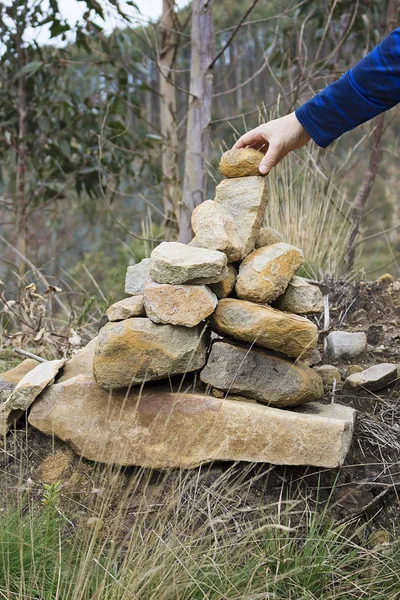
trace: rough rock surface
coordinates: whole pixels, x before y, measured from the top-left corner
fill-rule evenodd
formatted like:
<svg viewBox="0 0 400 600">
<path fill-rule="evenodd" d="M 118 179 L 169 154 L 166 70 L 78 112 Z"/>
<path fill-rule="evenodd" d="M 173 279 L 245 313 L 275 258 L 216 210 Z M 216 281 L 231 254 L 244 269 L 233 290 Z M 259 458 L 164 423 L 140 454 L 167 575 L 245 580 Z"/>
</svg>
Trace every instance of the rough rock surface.
<svg viewBox="0 0 400 600">
<path fill-rule="evenodd" d="M 336 360 L 341 358 L 344 359 L 349 359 L 357 357 L 366 350 L 367 342 L 366 334 L 362 332 L 333 331 L 326 337 L 324 345 L 324 351 L 327 357 Z"/>
<path fill-rule="evenodd" d="M 125 287 L 125 293 L 132 295 L 143 295 L 143 290 L 144 284 L 151 280 L 150 275 L 150 260 L 151 259 L 147 258 L 136 264 L 128 267 L 126 276 Z"/>
<path fill-rule="evenodd" d="M 294 274 L 303 263 L 304 259 L 304 255 L 301 250 L 284 242 L 281 242 L 276 244 L 255 250 L 243 261 L 240 267 L 235 289 L 239 298 L 254 302 L 265 303 L 269 303 L 273 301 L 285 291 Z"/>
<path fill-rule="evenodd" d="M 145 285 L 144 290 L 144 301 L 147 315 L 153 322 L 174 325 L 181 325 L 187 327 L 194 327 L 213 313 L 218 303 L 216 295 L 205 285 L 178 285 L 160 284 L 153 282 Z"/>
<path fill-rule="evenodd" d="M 217 283 L 227 276 L 227 256 L 223 253 L 218 251 L 186 245 L 178 242 L 163 242 L 153 250 L 151 257 L 151 266 L 150 273 L 153 280 L 159 283 L 177 284 L 192 283 Z"/>
<path fill-rule="evenodd" d="M 319 287 L 308 283 L 302 278 L 295 275 L 289 282 L 288 286 L 285 292 L 275 300 L 274 305 L 277 308 L 281 310 L 298 314 L 313 314 L 322 312 L 324 309 L 323 295 Z"/>
<path fill-rule="evenodd" d="M 110 322 L 111 321 L 118 321 L 133 317 L 145 316 L 144 307 L 143 295 L 135 295 L 117 302 L 115 303 L 107 309 L 106 314 Z"/>
<path fill-rule="evenodd" d="M 93 371 L 93 365 L 95 349 L 98 341 L 98 336 L 97 336 L 92 340 L 83 348 L 76 353 L 66 362 L 61 373 L 57 379 L 58 384 L 81 374 L 88 374 L 92 375 Z"/>
<path fill-rule="evenodd" d="M 269 307 L 231 298 L 221 299 L 210 321 L 211 328 L 221 335 L 227 335 L 239 340 L 249 342 L 297 358 L 303 355 L 317 345 L 318 335 L 317 327 L 310 321 L 303 317 L 281 312 Z"/>
<path fill-rule="evenodd" d="M 265 247 L 276 243 L 283 242 L 287 242 L 286 237 L 281 233 L 270 227 L 265 226 L 261 228 L 260 232 L 256 240 L 255 247 L 258 248 Z"/>
<path fill-rule="evenodd" d="M 335 366 L 331 365 L 322 365 L 313 369 L 321 376 L 323 383 L 327 386 L 333 386 L 336 381 L 336 385 L 341 385 L 341 376 L 339 370 Z"/>
<path fill-rule="evenodd" d="M 194 209 L 191 219 L 193 232 L 195 233 L 196 243 L 201 247 L 217 250 L 225 253 L 229 262 L 234 262 L 241 259 L 244 255 L 244 245 L 233 220 L 220 205 L 212 200 L 207 200 Z"/>
<path fill-rule="evenodd" d="M 237 271 L 233 265 L 229 264 L 228 267 L 228 275 L 222 280 L 218 283 L 209 285 L 211 290 L 219 299 L 221 299 L 229 296 L 233 290 L 235 286 L 237 275 Z"/>
<path fill-rule="evenodd" d="M 232 149 L 222 154 L 219 165 L 219 169 L 222 175 L 227 178 L 232 178 L 252 176 L 261 176 L 259 169 L 259 165 L 264 155 L 262 152 L 251 148 L 245 148 L 243 149 Z"/>
<path fill-rule="evenodd" d="M 46 434 L 54 435 L 71 444 L 76 452 L 90 460 L 121 465 L 137 465 L 150 468 L 193 467 L 214 460 L 237 460 L 278 464 L 311 465 L 332 468 L 342 464 L 351 443 L 355 414 L 354 410 L 346 406 L 309 404 L 301 408 L 301 412 L 272 408 L 253 403 L 218 399 L 201 395 L 173 394 L 154 389 L 140 394 L 133 391 L 127 396 L 122 392 L 110 393 L 98 387 L 90 377 L 81 375 L 64 383 L 51 386 L 34 405 L 29 417 L 30 424 Z"/>
<path fill-rule="evenodd" d="M 345 380 L 345 387 L 350 388 L 363 388 L 372 391 L 376 391 L 382 389 L 397 379 L 397 364 L 382 363 L 373 366 L 362 371 L 351 375 Z"/>
<path fill-rule="evenodd" d="M 5 401 L 9 396 L 21 379 L 29 372 L 38 365 L 41 364 L 37 361 L 32 359 L 26 359 L 19 364 L 15 367 L 7 371 L 0 374 L 0 403 Z"/>
<path fill-rule="evenodd" d="M 323 387 L 320 375 L 299 361 L 296 362 L 262 349 L 229 343 L 217 340 L 213 345 L 207 364 L 200 374 L 201 381 L 218 389 L 252 398 L 264 404 L 280 406 L 294 406 L 318 400 L 323 398 Z"/>
<path fill-rule="evenodd" d="M 260 231 L 268 199 L 268 190 L 266 180 L 262 177 L 254 176 L 245 178 L 231 179 L 224 179 L 216 188 L 216 192 L 215 201 L 228 213 L 235 223 L 238 233 L 242 241 L 244 250 L 241 259 L 254 249 L 255 243 Z"/>
<path fill-rule="evenodd" d="M 100 330 L 94 356 L 93 370 L 96 381 L 101 386 L 107 389 L 117 389 L 139 384 L 145 381 L 156 380 L 202 368 L 206 360 L 206 349 L 208 341 L 207 333 L 201 325 L 195 328 L 180 327 L 169 325 L 158 325 L 145 318 L 134 318 L 119 322 L 109 323 Z"/>
</svg>

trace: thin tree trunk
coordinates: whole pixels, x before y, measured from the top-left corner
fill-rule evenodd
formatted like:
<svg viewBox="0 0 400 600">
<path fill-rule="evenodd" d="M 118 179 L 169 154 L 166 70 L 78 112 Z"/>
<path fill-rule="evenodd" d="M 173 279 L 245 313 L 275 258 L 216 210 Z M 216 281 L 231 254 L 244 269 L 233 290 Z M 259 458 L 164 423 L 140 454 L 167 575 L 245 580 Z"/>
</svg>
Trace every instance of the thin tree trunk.
<svg viewBox="0 0 400 600">
<path fill-rule="evenodd" d="M 20 76 L 18 82 L 18 116 L 19 120 L 18 129 L 17 159 L 16 178 L 16 222 L 17 238 L 16 245 L 17 249 L 22 255 L 27 256 L 27 207 L 25 191 L 26 169 L 26 162 L 27 158 L 26 153 L 26 80 L 25 76 Z M 26 62 L 22 39 L 20 35 L 18 54 L 19 68 L 22 69 Z M 24 262 L 19 259 L 18 265 L 21 270 L 24 266 Z"/>
<path fill-rule="evenodd" d="M 165 218 L 166 240 L 177 240 L 179 227 L 179 181 L 178 158 L 178 137 L 177 126 L 175 74 L 173 70 L 175 61 L 177 41 L 175 15 L 175 0 L 163 0 L 163 11 L 160 24 L 159 88 L 160 96 L 160 126 L 163 137 L 162 154 L 163 200 L 163 207 Z"/>
<path fill-rule="evenodd" d="M 193 0 L 192 7 L 191 60 L 190 94 L 188 114 L 184 183 L 180 224 L 180 241 L 187 244 L 192 237 L 191 222 L 191 214 L 194 208 L 203 202 L 206 196 L 208 143 L 207 129 L 211 119 L 211 104 L 212 98 L 213 76 L 211 68 L 213 57 L 214 36 L 213 31 L 213 0 Z"/>
</svg>

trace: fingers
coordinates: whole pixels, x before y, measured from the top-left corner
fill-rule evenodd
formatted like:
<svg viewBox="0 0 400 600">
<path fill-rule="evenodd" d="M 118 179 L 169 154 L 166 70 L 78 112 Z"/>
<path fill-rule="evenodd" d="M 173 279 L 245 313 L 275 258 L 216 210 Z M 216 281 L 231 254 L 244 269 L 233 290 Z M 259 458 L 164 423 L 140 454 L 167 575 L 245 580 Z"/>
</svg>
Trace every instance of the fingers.
<svg viewBox="0 0 400 600">
<path fill-rule="evenodd" d="M 265 175 L 277 164 L 278 164 L 283 157 L 281 147 L 270 144 L 269 148 L 265 155 L 261 161 L 259 166 L 259 170 L 261 174 Z"/>
<path fill-rule="evenodd" d="M 257 129 L 254 129 L 242 135 L 233 147 L 236 149 L 246 148 L 248 146 L 255 144 L 260 141 L 260 135 L 257 131 Z M 262 140 L 263 143 L 265 143 L 265 140 Z"/>
</svg>

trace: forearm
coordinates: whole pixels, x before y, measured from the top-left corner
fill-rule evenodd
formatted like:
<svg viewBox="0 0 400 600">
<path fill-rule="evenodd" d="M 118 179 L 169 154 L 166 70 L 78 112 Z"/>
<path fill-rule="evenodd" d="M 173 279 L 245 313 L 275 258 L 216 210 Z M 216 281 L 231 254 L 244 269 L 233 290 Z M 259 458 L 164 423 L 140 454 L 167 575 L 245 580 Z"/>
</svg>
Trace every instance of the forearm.
<svg viewBox="0 0 400 600">
<path fill-rule="evenodd" d="M 320 147 L 326 147 L 334 140 L 346 132 L 400 103 L 400 27 L 387 37 L 377 47 L 337 81 L 330 85 L 312 99 L 296 110 L 296 116 L 308 133 Z"/>
</svg>

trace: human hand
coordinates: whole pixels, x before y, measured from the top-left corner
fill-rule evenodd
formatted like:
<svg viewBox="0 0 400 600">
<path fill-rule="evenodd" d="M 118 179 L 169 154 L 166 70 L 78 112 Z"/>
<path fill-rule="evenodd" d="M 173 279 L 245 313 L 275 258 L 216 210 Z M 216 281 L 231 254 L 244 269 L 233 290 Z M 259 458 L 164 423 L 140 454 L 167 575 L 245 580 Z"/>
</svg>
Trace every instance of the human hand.
<svg viewBox="0 0 400 600">
<path fill-rule="evenodd" d="M 276 165 L 290 152 L 300 148 L 310 141 L 311 137 L 298 120 L 294 112 L 288 115 L 263 124 L 245 134 L 238 140 L 234 146 L 237 149 L 251 147 L 266 153 L 259 166 L 259 170 L 261 174 L 265 175 Z"/>
</svg>

